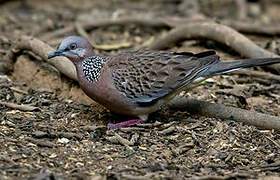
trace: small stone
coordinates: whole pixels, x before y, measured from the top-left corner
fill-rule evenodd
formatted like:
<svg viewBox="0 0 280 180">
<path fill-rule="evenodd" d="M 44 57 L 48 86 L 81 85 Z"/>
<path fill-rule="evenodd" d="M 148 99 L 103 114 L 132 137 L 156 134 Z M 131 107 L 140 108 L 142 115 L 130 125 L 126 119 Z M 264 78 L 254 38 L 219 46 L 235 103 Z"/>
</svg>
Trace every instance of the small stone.
<svg viewBox="0 0 280 180">
<path fill-rule="evenodd" d="M 58 143 L 67 144 L 70 140 L 66 138 L 63 137 L 63 138 L 58 139 Z"/>
</svg>

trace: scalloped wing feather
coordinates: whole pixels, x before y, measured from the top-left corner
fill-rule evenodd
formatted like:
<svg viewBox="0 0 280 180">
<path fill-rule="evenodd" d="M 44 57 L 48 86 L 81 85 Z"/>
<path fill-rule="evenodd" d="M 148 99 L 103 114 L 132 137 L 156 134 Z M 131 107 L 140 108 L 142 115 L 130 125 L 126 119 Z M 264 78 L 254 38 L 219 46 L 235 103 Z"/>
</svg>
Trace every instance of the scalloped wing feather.
<svg viewBox="0 0 280 180">
<path fill-rule="evenodd" d="M 130 51 L 110 58 L 106 63 L 111 71 L 113 82 L 117 89 L 131 101 L 135 102 L 141 106 L 148 106 L 154 104 L 160 99 L 180 89 L 184 88 L 194 80 L 197 78 L 202 76 L 203 72 L 209 68 L 210 66 L 219 62 L 219 56 L 216 55 L 214 51 L 209 51 L 196 54 L 185 52 L 180 53 L 165 51 Z"/>
</svg>

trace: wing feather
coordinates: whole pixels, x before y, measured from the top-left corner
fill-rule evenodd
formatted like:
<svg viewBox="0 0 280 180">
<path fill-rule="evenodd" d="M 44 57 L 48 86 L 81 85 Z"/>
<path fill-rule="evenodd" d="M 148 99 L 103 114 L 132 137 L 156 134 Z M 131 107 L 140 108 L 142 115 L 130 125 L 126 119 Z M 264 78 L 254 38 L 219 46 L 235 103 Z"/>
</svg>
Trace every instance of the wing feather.
<svg viewBox="0 0 280 180">
<path fill-rule="evenodd" d="M 133 102 L 137 103 L 141 106 L 148 106 L 153 104 L 163 97 L 181 88 L 184 88 L 197 78 L 202 76 L 203 72 L 209 68 L 210 66 L 219 62 L 219 58 L 214 51 L 209 51 L 196 54 L 186 52 L 178 53 L 167 51 L 132 51 L 112 57 L 107 63 L 111 72 L 114 84 L 118 90 Z"/>
</svg>

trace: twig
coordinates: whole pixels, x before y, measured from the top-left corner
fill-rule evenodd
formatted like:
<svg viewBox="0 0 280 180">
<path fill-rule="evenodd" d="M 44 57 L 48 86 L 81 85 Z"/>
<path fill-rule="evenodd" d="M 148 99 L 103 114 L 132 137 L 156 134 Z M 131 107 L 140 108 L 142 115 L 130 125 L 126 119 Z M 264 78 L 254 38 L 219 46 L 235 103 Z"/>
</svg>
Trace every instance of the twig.
<svg viewBox="0 0 280 180">
<path fill-rule="evenodd" d="M 191 180 L 225 180 L 234 179 L 238 177 L 247 178 L 254 178 L 255 176 L 248 173 L 233 173 L 233 174 L 222 176 L 213 176 L 209 175 L 205 176 L 194 176 L 190 178 L 187 179 Z"/>
<path fill-rule="evenodd" d="M 258 167 L 257 165 L 256 168 L 261 168 L 274 167 L 279 167 L 280 166 L 280 162 L 278 161 L 276 161 L 276 162 L 268 164 L 262 165 Z"/>
<path fill-rule="evenodd" d="M 254 111 L 250 111 L 233 107 L 229 107 L 222 105 L 215 104 L 203 101 L 193 99 L 181 98 L 177 98 L 172 101 L 169 105 L 170 108 L 182 109 L 187 111 L 191 113 L 195 113 L 206 116 L 211 117 L 219 118 L 224 120 L 228 120 L 228 119 L 236 121 L 255 126 L 260 128 L 280 130 L 280 118 L 278 117 L 264 114 Z"/>
<path fill-rule="evenodd" d="M 246 0 L 235 0 L 234 3 L 235 1 L 237 8 L 236 6 L 237 15 L 237 19 L 242 20 L 242 19 L 246 19 L 247 15 L 247 11 L 248 7 L 247 9 L 247 4 Z"/>
<path fill-rule="evenodd" d="M 175 126 L 170 126 L 170 127 L 165 129 L 161 131 L 159 131 L 159 134 L 162 135 L 167 135 L 172 133 L 176 130 Z"/>
<path fill-rule="evenodd" d="M 163 37 L 150 45 L 150 49 L 158 50 L 165 49 L 169 47 L 174 44 L 186 39 L 198 39 L 204 38 L 214 40 L 218 42 L 226 45 L 230 47 L 241 55 L 245 57 L 252 58 L 278 57 L 277 55 L 262 48 L 258 46 L 252 41 L 247 38 L 233 29 L 227 26 L 211 22 L 204 22 L 202 23 L 190 23 L 186 25 L 181 26 L 172 30 Z M 277 71 L 280 72 L 280 65 L 271 65 L 266 67 L 268 67 Z"/>
<path fill-rule="evenodd" d="M 53 39 L 55 37 L 59 36 L 64 35 L 73 31 L 74 31 L 75 27 L 75 25 L 69 25 L 71 26 L 67 26 L 62 29 L 61 29 L 54 31 L 53 31 L 49 33 L 47 33 L 41 37 L 43 39 L 47 41 Z"/>
<path fill-rule="evenodd" d="M 81 135 L 76 133 L 68 132 L 56 132 L 58 133 L 54 133 L 51 135 L 55 135 L 59 137 L 64 137 L 69 139 L 74 138 L 78 140 L 80 140 L 84 137 Z"/>
<path fill-rule="evenodd" d="M 264 136 L 269 140 L 273 143 L 273 144 L 277 146 L 277 148 L 280 148 L 280 144 L 279 143 L 275 141 L 271 138 L 267 136 Z"/>
<path fill-rule="evenodd" d="M 129 42 L 124 42 L 115 44 L 105 45 L 107 44 L 103 45 L 98 45 L 92 42 L 92 44 L 95 49 L 106 50 L 113 50 L 123 48 L 127 48 L 132 46 L 133 45 Z M 90 39 L 88 34 L 85 30 L 83 26 L 82 27 L 81 23 L 76 22 L 75 24 L 75 28 L 78 34 L 83 37 L 87 39 Z"/>
<path fill-rule="evenodd" d="M 104 131 L 104 133 L 107 129 L 107 127 L 105 126 L 82 126 L 81 129 L 85 131 L 90 131 L 88 132 L 93 131 Z"/>
<path fill-rule="evenodd" d="M 10 89 L 18 93 L 24 94 L 28 94 L 28 92 L 14 87 L 11 87 Z"/>
<path fill-rule="evenodd" d="M 137 124 L 136 126 L 148 129 L 148 128 L 152 128 L 161 126 L 163 123 L 158 121 L 157 121 L 153 123 L 151 123 Z"/>
<path fill-rule="evenodd" d="M 279 35 L 280 33 L 280 24 L 275 24 L 269 25 L 271 24 L 265 24 L 255 23 L 243 21 L 230 21 L 226 20 L 228 21 L 221 21 L 221 25 L 222 24 L 229 26 L 238 31 L 242 33 L 255 34 L 270 35 L 268 36 Z"/>
<path fill-rule="evenodd" d="M 137 176 L 133 175 L 121 174 L 120 176 L 119 174 L 119 179 L 128 180 L 146 180 L 155 179 L 159 179 L 161 178 L 157 178 L 151 175 L 147 175 L 141 176 L 143 175 Z"/>
<path fill-rule="evenodd" d="M 115 135 L 111 137 L 106 137 L 107 140 L 113 143 L 118 143 L 128 147 L 131 146 L 133 146 L 137 141 L 139 137 L 139 134 L 138 137 L 135 137 L 130 140 L 130 141 L 120 136 L 119 134 L 115 133 Z"/>
<path fill-rule="evenodd" d="M 240 70 L 232 72 L 230 73 L 233 74 L 244 75 L 258 77 L 264 79 L 279 81 L 280 81 L 280 77 L 279 75 L 275 75 L 267 72 L 258 71 L 250 70 L 249 70 L 244 69 Z"/>
<path fill-rule="evenodd" d="M 130 132 L 141 131 L 146 132 L 144 131 L 149 131 L 149 129 L 138 127 L 125 127 L 118 129 L 123 132 Z"/>
<path fill-rule="evenodd" d="M 83 37 L 87 39 L 89 39 L 89 35 L 88 34 L 84 29 L 82 25 L 80 23 L 76 22 L 75 24 L 75 28 L 78 34 Z"/>
<path fill-rule="evenodd" d="M 36 107 L 28 105 L 23 105 L 25 104 L 19 105 L 14 103 L 4 102 L 0 101 L 0 104 L 11 108 L 20 110 L 24 111 L 28 111 L 41 110 L 37 107 Z"/>
<path fill-rule="evenodd" d="M 27 140 L 25 141 L 30 142 L 42 147 L 47 147 L 51 148 L 57 146 L 55 144 L 47 140 L 39 140 L 29 137 L 27 137 L 23 140 Z"/>
<path fill-rule="evenodd" d="M 105 44 L 101 45 L 93 44 L 93 46 L 95 49 L 106 50 L 114 50 L 118 49 L 131 47 L 133 45 L 129 42 L 119 42 L 121 43 L 111 44 Z"/>
</svg>

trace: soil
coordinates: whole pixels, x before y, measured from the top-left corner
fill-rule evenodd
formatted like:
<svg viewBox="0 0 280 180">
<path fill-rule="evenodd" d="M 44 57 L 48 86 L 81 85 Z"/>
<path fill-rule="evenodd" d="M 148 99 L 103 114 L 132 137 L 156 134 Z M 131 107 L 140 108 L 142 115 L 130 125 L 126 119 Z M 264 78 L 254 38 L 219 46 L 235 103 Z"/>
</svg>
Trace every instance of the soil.
<svg viewBox="0 0 280 180">
<path fill-rule="evenodd" d="M 280 136 L 278 132 L 273 130 L 265 130 L 228 120 L 216 119 L 165 108 L 150 115 L 149 122 L 132 127 L 112 130 L 107 130 L 106 125 L 124 120 L 124 118 L 113 114 L 87 97 L 82 91 L 77 83 L 60 74 L 56 69 L 28 53 L 24 53 L 14 64 L 14 70 L 7 76 L 0 76 L 0 102 L 28 105 L 35 107 L 31 110 L 9 107 L 0 103 L 0 179 L 136 179 L 263 179 L 280 179 Z M 77 1 L 71 0 L 53 1 L 31 0 L 1 2 L 0 11 L 0 58 L 4 57 L 12 44 L 11 38 L 14 33 L 21 33 L 34 36 L 43 40 L 44 35 L 78 21 L 93 21 L 99 18 L 117 17 L 126 15 L 175 15 L 180 16 L 184 15 L 180 1 L 153 1 L 149 0 L 139 1 L 135 0 L 131 1 L 119 0 L 109 1 L 87 0 Z M 213 78 L 205 84 L 185 94 L 194 98 L 260 112 L 280 117 L 280 86 L 279 82 L 239 75 L 221 75 Z M 127 48 L 136 49 L 144 44 L 165 34 L 169 29 L 158 29 L 130 25 L 126 27 L 117 26 L 104 28 L 97 28 L 89 33 L 91 41 L 98 45 L 120 44 L 126 42 L 132 44 Z M 215 49 L 223 59 L 237 59 L 242 57 L 220 44 L 210 41 L 186 41 L 170 50 L 199 52 L 209 49 Z M 260 4 L 250 1 L 251 12 L 249 19 L 276 22 L 280 20 L 279 14 L 280 4 L 268 4 L 265 12 L 256 13 L 253 8 Z M 203 3 L 201 9 L 208 16 L 223 18 L 234 18 L 227 12 L 234 12 L 233 6 L 222 4 L 224 11 L 216 11 L 219 1 L 210 1 L 217 5 L 213 7 L 210 3 Z M 273 41 L 277 41 L 278 37 L 254 35 L 249 37 L 264 47 Z M 120 48 L 112 51 L 96 50 L 96 54 L 114 54 L 124 50 Z M 69 33 L 62 37 L 46 41 L 54 47 Z"/>
</svg>

